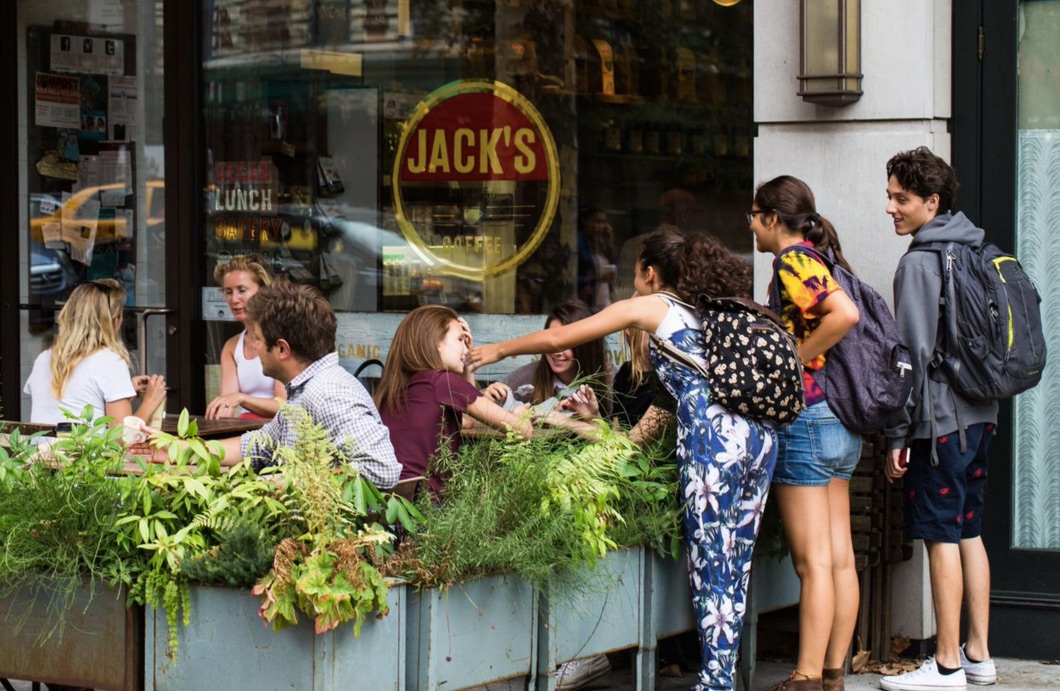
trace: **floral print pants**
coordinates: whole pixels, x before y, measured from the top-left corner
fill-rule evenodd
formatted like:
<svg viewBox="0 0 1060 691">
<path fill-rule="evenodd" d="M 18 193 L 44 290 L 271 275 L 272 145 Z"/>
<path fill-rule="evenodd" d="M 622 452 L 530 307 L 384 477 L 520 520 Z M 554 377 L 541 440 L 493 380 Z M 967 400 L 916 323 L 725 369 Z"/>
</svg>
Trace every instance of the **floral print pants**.
<svg viewBox="0 0 1060 691">
<path fill-rule="evenodd" d="M 678 411 L 679 426 L 677 452 L 683 497 L 685 537 L 690 565 L 690 581 L 702 655 L 702 665 L 694 691 L 727 691 L 734 688 L 734 672 L 743 624 L 753 549 L 767 498 L 777 454 L 776 434 L 772 428 L 735 414 L 698 396 L 700 405 L 691 405 L 686 394 Z"/>
</svg>

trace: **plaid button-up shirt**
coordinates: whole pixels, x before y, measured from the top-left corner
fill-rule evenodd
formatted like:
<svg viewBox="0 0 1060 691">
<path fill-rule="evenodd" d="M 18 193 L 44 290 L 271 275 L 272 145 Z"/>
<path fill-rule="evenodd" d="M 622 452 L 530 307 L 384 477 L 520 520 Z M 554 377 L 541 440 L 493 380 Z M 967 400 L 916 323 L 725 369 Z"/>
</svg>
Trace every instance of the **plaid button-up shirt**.
<svg viewBox="0 0 1060 691">
<path fill-rule="evenodd" d="M 337 353 L 331 353 L 312 363 L 287 385 L 288 403 L 306 411 L 314 422 L 324 427 L 340 452 L 380 489 L 389 489 L 397 483 L 402 468 L 395 455 L 388 429 L 383 423 L 369 394 L 359 381 L 339 365 Z M 249 458 L 254 468 L 259 470 L 273 463 L 272 449 L 279 445 L 293 446 L 297 435 L 295 423 L 281 410 L 273 419 L 259 430 L 244 434 L 241 439 L 241 448 L 244 458 Z"/>
</svg>

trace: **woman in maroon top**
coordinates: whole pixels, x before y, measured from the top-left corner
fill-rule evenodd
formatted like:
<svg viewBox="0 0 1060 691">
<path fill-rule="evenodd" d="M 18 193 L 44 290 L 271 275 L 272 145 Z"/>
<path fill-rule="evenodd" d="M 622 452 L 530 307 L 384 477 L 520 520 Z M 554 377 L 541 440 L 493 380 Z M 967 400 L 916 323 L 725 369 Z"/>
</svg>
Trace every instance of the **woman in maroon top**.
<svg viewBox="0 0 1060 691">
<path fill-rule="evenodd" d="M 462 416 L 464 412 L 482 423 L 500 430 L 511 428 L 527 439 L 532 433 L 528 410 L 509 412 L 479 392 L 464 361 L 471 344 L 470 329 L 453 309 L 436 305 L 426 305 L 411 311 L 397 328 L 375 396 L 375 401 L 384 423 L 389 429 L 396 454 L 403 467 L 401 479 L 427 475 L 430 461 L 445 441 L 454 454 L 459 448 Z M 444 487 L 445 478 L 433 473 L 430 477 L 430 490 L 437 495 Z"/>
</svg>

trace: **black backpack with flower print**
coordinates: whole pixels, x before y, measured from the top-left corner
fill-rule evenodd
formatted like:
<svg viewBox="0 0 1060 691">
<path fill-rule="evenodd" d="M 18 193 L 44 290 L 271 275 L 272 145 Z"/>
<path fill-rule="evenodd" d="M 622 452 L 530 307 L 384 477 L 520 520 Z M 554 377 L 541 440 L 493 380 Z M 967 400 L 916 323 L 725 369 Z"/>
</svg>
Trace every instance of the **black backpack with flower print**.
<svg viewBox="0 0 1060 691">
<path fill-rule="evenodd" d="M 704 335 L 704 358 L 707 366 L 673 346 L 670 342 L 653 336 L 653 340 L 664 355 L 702 374 L 710 386 L 712 400 L 739 414 L 780 426 L 792 423 L 804 407 L 803 370 L 795 339 L 784 327 L 777 315 L 752 300 L 734 297 L 720 298 L 701 295 L 695 308 L 668 295 L 672 299 L 695 312 L 701 322 Z"/>
</svg>

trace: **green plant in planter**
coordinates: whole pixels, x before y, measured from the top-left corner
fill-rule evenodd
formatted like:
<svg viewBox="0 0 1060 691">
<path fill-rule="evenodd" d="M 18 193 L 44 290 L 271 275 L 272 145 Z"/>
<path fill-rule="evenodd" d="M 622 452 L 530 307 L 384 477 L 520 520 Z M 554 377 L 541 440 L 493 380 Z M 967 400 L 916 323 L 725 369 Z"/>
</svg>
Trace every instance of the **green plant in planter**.
<svg viewBox="0 0 1060 691">
<path fill-rule="evenodd" d="M 247 555 L 251 562 L 233 558 L 212 569 L 195 571 L 195 565 L 216 556 L 235 526 L 243 522 L 256 527 L 253 550 L 270 550 L 292 529 L 293 521 L 273 482 L 259 476 L 244 462 L 222 473 L 220 463 L 223 452 L 219 444 L 196 439 L 197 427 L 184 410 L 178 422 L 178 435 L 157 434 L 152 443 L 167 448 L 171 461 L 163 464 L 140 462 L 141 475 L 129 479 L 122 515 L 117 520 L 117 543 L 138 554 L 138 559 L 121 577 L 130 587 L 130 601 L 164 609 L 167 619 L 171 653 L 177 648 L 177 622 L 190 623 L 188 584 L 208 574 L 210 583 L 232 584 L 232 569 L 246 570 L 255 556 Z M 259 571 L 249 576 L 244 573 L 237 581 L 244 584 L 261 576 L 269 567 L 258 557 L 257 562 Z M 225 554 L 229 555 L 233 546 L 229 543 Z"/>
<path fill-rule="evenodd" d="M 344 459 L 324 429 L 314 424 L 302 409 L 286 406 L 284 413 L 295 420 L 297 440 L 293 448 L 281 447 L 274 450 L 274 459 L 281 469 L 283 501 L 302 529 L 299 535 L 285 538 L 277 547 L 272 569 L 254 587 L 253 592 L 263 597 L 260 615 L 277 630 L 296 624 L 298 609 L 313 619 L 317 634 L 329 631 L 347 622 L 353 622 L 355 636 L 359 635 L 361 626 L 372 612 L 388 614 L 386 581 L 375 565 L 386 557 L 383 548 L 392 545 L 394 536 L 377 521 L 380 516 L 408 519 L 405 528 L 414 528 L 413 522 L 418 513 L 405 499 L 392 496 L 388 499 Z"/>
<path fill-rule="evenodd" d="M 30 446 L 25 438 L 12 435 L 11 450 L 0 459 L 0 597 L 22 589 L 32 594 L 35 606 L 45 605 L 51 627 L 42 631 L 42 641 L 63 629 L 66 612 L 86 578 L 93 589 L 101 580 L 115 584 L 113 575 L 125 571 L 132 554 L 114 540 L 116 522 L 124 502 L 125 484 L 114 475 L 120 471 L 125 447 L 120 442 L 121 428 L 109 428 L 105 417 L 91 423 L 75 422 L 71 435 L 54 442 L 47 451 Z M 81 414 L 81 420 L 92 420 L 93 411 L 89 405 Z"/>
<path fill-rule="evenodd" d="M 675 456 L 676 436 L 672 428 L 662 438 L 618 464 L 620 495 L 616 505 L 616 511 L 627 519 L 611 527 L 611 534 L 615 542 L 624 546 L 645 545 L 675 559 L 679 558 L 682 541 L 682 504 L 679 494 L 679 474 Z"/>
<path fill-rule="evenodd" d="M 670 544 L 679 532 L 680 507 L 677 502 L 676 471 L 655 470 L 656 458 L 633 446 L 628 439 L 603 422 L 597 442 L 591 443 L 563 432 L 539 434 L 527 441 L 517 437 L 464 443 L 455 456 L 444 450 L 434 461 L 432 471 L 445 473 L 448 480 L 443 501 L 421 500 L 418 505 L 425 517 L 424 528 L 410 536 L 388 570 L 424 587 L 444 586 L 482 576 L 508 572 L 518 573 L 537 587 L 547 587 L 558 595 L 568 587 L 584 588 L 582 566 L 592 567 L 607 551 L 624 544 Z M 658 508 L 645 512 L 645 505 L 658 502 Z"/>
</svg>

